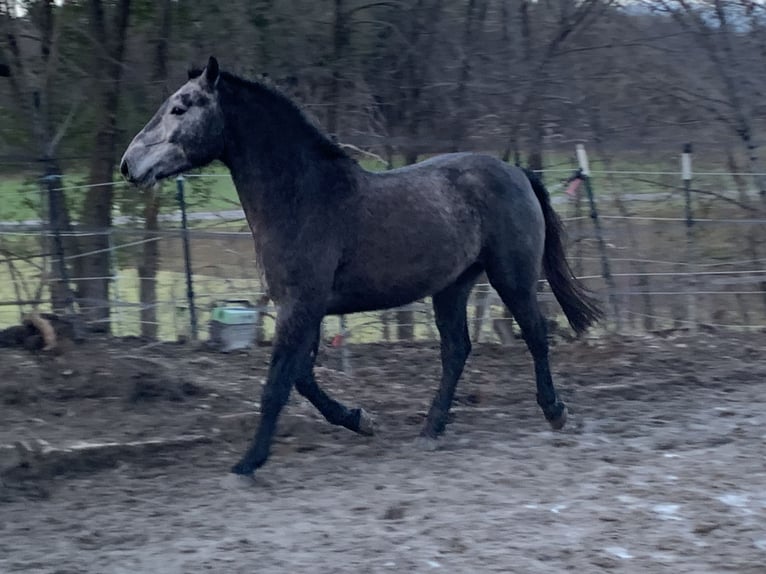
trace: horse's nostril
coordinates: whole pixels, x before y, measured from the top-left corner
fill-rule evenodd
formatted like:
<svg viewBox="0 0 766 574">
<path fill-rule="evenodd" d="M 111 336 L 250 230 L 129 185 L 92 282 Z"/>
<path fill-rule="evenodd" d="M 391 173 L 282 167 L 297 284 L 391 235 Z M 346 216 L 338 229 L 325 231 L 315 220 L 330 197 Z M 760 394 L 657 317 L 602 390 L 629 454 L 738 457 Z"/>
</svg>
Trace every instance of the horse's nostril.
<svg viewBox="0 0 766 574">
<path fill-rule="evenodd" d="M 127 179 L 131 179 L 129 177 L 129 170 L 128 165 L 126 160 L 123 160 L 120 167 L 121 174 Z"/>
</svg>

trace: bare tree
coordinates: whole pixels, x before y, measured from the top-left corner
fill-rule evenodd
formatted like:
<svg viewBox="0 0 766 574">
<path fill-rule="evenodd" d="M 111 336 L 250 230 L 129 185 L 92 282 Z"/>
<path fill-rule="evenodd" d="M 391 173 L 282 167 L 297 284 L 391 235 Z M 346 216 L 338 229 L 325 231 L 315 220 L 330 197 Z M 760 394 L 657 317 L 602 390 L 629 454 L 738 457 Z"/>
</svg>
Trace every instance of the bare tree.
<svg viewBox="0 0 766 574">
<path fill-rule="evenodd" d="M 112 182 L 116 160 L 118 135 L 117 120 L 122 74 L 131 4 L 131 0 L 119 0 L 110 11 L 102 0 L 89 0 L 89 32 L 93 47 L 93 87 L 98 114 L 89 169 L 88 182 L 95 187 L 88 188 L 84 201 L 82 212 L 82 225 L 94 233 L 81 238 L 82 256 L 77 260 L 78 292 L 86 317 L 95 331 L 108 331 L 110 314 L 109 295 L 110 274 L 109 238 L 106 231 L 111 225 L 113 198 L 112 186 L 102 184 Z"/>
<path fill-rule="evenodd" d="M 344 69 L 345 61 L 344 57 L 350 40 L 350 33 L 348 21 L 349 17 L 348 9 L 344 0 L 334 0 L 334 16 L 332 40 L 333 49 L 332 66 L 329 96 L 329 107 L 326 127 L 331 134 L 336 135 L 338 130 L 338 113 L 340 109 L 341 87 L 342 76 Z"/>
<path fill-rule="evenodd" d="M 22 124 L 28 127 L 27 139 L 30 154 L 42 162 L 42 181 L 47 196 L 50 227 L 57 232 L 49 240 L 48 250 L 54 254 L 54 267 L 55 279 L 50 283 L 51 303 L 54 311 L 62 311 L 72 303 L 72 293 L 68 280 L 69 274 L 64 258 L 65 251 L 59 233 L 71 230 L 70 217 L 64 192 L 61 185 L 61 170 L 57 156 L 58 146 L 67 133 L 81 101 L 75 89 L 69 104 L 69 110 L 63 118 L 56 118 L 53 109 L 53 103 L 56 99 L 55 84 L 61 33 L 61 19 L 57 17 L 57 9 L 53 0 L 46 0 L 29 7 L 33 11 L 24 19 L 15 17 L 11 11 L 12 7 L 7 1 L 0 2 L 0 22 L 4 39 L 0 44 L 0 55 L 6 63 L 4 76 L 8 78 L 17 114 L 23 118 Z"/>
<path fill-rule="evenodd" d="M 158 334 L 157 298 L 157 275 L 160 263 L 159 227 L 159 215 L 161 204 L 161 195 L 158 190 L 147 190 L 143 192 L 144 208 L 144 232 L 141 260 L 138 266 L 139 282 L 139 298 L 141 305 L 141 336 L 151 339 L 156 339 Z M 167 91 L 169 50 L 171 37 L 173 6 L 172 0 L 163 0 L 156 5 L 160 22 L 155 43 L 153 80 L 163 85 L 163 91 Z"/>
<path fill-rule="evenodd" d="M 472 68 L 478 46 L 482 38 L 482 31 L 487 12 L 488 0 L 467 0 L 462 39 L 459 48 L 461 59 L 455 91 L 455 111 L 452 121 L 452 140 L 451 147 L 452 151 L 459 151 L 463 146 L 466 133 L 466 116 L 465 109 L 467 102 L 469 85 L 472 75 Z"/>
<path fill-rule="evenodd" d="M 696 74 L 697 83 L 693 88 L 683 90 L 701 105 L 708 109 L 736 135 L 744 149 L 754 180 L 766 204 L 766 179 L 756 116 L 756 111 L 766 95 L 761 61 L 752 57 L 760 51 L 766 50 L 762 36 L 758 31 L 763 31 L 766 11 L 763 6 L 746 0 L 705 0 L 701 2 L 691 2 L 687 0 L 657 0 L 652 7 L 670 15 L 682 29 L 689 33 L 697 46 L 707 59 L 706 74 Z M 685 59 L 679 63 L 680 68 L 688 63 Z M 731 23 L 732 17 L 737 19 L 736 26 Z M 715 87 L 711 86 L 710 79 L 715 79 Z M 745 31 L 752 31 L 754 35 L 750 36 Z M 759 10 L 761 18 L 755 17 Z"/>
<path fill-rule="evenodd" d="M 520 92 L 521 96 L 515 109 L 510 110 L 508 125 L 509 137 L 502 153 L 503 160 L 508 161 L 512 154 L 518 162 L 520 158 L 520 126 L 526 125 L 528 133 L 541 134 L 540 120 L 542 116 L 541 108 L 550 67 L 559 54 L 566 42 L 571 40 L 575 33 L 585 28 L 600 17 L 613 2 L 609 0 L 584 0 L 576 4 L 565 0 L 558 2 L 558 14 L 552 26 L 533 28 L 543 20 L 533 20 L 531 3 L 527 0 L 521 0 L 518 5 L 521 36 L 524 40 L 524 58 L 521 64 L 525 68 L 524 81 L 517 85 L 509 85 L 508 89 Z M 533 145 L 534 149 L 532 158 L 538 165 L 542 163 L 541 156 L 541 143 L 538 139 Z M 538 7 L 546 13 L 556 13 L 546 7 Z"/>
</svg>

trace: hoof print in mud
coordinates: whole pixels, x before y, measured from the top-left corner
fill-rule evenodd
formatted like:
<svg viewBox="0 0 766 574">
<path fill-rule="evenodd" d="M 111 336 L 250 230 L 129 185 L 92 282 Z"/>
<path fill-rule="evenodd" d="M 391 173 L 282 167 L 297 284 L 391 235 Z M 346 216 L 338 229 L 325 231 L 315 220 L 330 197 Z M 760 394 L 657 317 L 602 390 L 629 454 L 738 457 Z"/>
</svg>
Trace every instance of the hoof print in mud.
<svg viewBox="0 0 766 574">
<path fill-rule="evenodd" d="M 438 450 L 440 446 L 438 439 L 431 437 L 420 435 L 413 441 L 413 445 L 417 450 L 425 452 L 432 452 Z"/>
<path fill-rule="evenodd" d="M 251 489 L 260 485 L 256 479 L 254 474 L 245 475 L 241 474 L 230 473 L 222 478 L 220 482 L 220 485 L 223 490 L 238 490 Z"/>
</svg>

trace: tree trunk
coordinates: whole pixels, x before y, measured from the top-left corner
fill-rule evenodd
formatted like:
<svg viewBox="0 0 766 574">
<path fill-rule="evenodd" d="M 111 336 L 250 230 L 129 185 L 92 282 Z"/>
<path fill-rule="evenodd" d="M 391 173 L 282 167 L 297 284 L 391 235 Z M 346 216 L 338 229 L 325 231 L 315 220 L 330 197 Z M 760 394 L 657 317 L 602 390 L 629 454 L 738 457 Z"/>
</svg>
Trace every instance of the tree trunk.
<svg viewBox="0 0 766 574">
<path fill-rule="evenodd" d="M 528 107 L 532 99 L 530 94 L 533 89 L 532 83 L 533 72 L 535 65 L 532 38 L 531 25 L 529 11 L 529 0 L 521 0 L 518 5 L 520 32 L 524 53 L 524 61 L 527 65 L 526 76 L 527 80 L 526 93 L 520 102 L 517 117 L 508 142 L 501 155 L 502 161 L 509 162 L 513 153 L 515 164 L 520 165 L 521 155 L 519 141 L 519 126 L 524 122 Z M 508 79 L 514 76 L 508 73 Z"/>
<path fill-rule="evenodd" d="M 744 250 L 751 259 L 753 269 L 760 269 L 761 251 L 759 247 L 762 243 L 762 226 L 753 226 L 747 226 L 747 231 L 743 234 L 744 246 Z M 736 176 L 734 180 L 739 193 L 740 203 L 753 209 L 757 209 L 752 203 L 747 191 L 747 184 L 742 177 Z M 729 168 L 732 173 L 740 173 L 740 168 L 731 152 L 728 157 Z M 764 308 L 766 311 L 766 281 L 758 283 Z"/>
<path fill-rule="evenodd" d="M 573 10 L 562 13 L 555 31 L 544 44 L 540 42 L 539 26 L 533 30 L 530 9 L 534 3 L 529 0 L 521 0 L 518 4 L 522 39 L 524 47 L 526 68 L 526 85 L 522 86 L 520 102 L 509 116 L 509 135 L 501 156 L 504 161 L 509 161 L 512 153 L 517 163 L 520 156 L 519 147 L 519 126 L 523 124 L 534 102 L 540 105 L 544 88 L 549 76 L 548 68 L 555 59 L 563 43 L 576 31 L 585 25 L 596 7 L 602 5 L 601 0 L 582 0 Z M 518 86 L 510 84 L 509 93 L 519 90 Z M 509 81 L 514 76 L 509 73 Z M 565 2 L 562 7 L 568 7 Z"/>
<path fill-rule="evenodd" d="M 333 54 L 332 73 L 330 86 L 329 105 L 327 121 L 327 130 L 333 136 L 337 136 L 338 128 L 338 116 L 341 105 L 341 88 L 343 61 L 344 52 L 349 41 L 349 34 L 347 14 L 344 4 L 344 0 L 335 0 L 335 16 L 333 30 Z"/>
<path fill-rule="evenodd" d="M 463 54 L 457 84 L 455 103 L 455 112 L 453 120 L 451 151 L 456 152 L 462 147 L 466 134 L 466 113 L 465 108 L 467 104 L 468 86 L 472 76 L 472 69 L 476 40 L 480 33 L 486 14 L 487 2 L 479 0 L 478 5 L 476 0 L 469 0 L 466 9 L 466 15 L 464 23 L 462 48 Z"/>
<path fill-rule="evenodd" d="M 55 159 L 51 159 L 46 162 L 45 184 L 48 204 L 49 235 L 47 239 L 47 251 L 52 254 L 53 265 L 52 274 L 49 283 L 52 311 L 57 314 L 62 314 L 73 310 L 74 297 L 71 289 L 69 272 L 66 257 L 67 252 L 62 235 L 72 230 L 64 192 L 61 187 L 60 169 Z"/>
<path fill-rule="evenodd" d="M 415 318 L 414 311 L 410 309 L 400 309 L 396 311 L 397 338 L 401 341 L 409 341 L 414 339 L 414 324 Z M 410 148 L 409 148 L 405 156 L 406 163 L 409 165 L 417 161 L 417 153 Z"/>
<path fill-rule="evenodd" d="M 160 194 L 147 191 L 144 195 L 144 243 L 142 247 L 141 259 L 138 268 L 139 278 L 139 292 L 141 307 L 141 336 L 150 339 L 157 339 L 158 335 L 157 292 L 157 277 L 160 261 L 160 252 L 157 232 L 159 228 L 159 215 L 161 204 Z M 163 83 L 163 94 L 168 75 L 167 69 L 172 17 L 172 0 L 163 0 L 161 7 L 161 22 L 155 49 L 155 69 L 153 75 L 153 80 Z"/>
<path fill-rule="evenodd" d="M 399 104 L 404 109 L 405 123 L 404 128 L 407 138 L 403 151 L 405 165 L 417 163 L 419 156 L 419 137 L 424 114 L 421 98 L 427 75 L 427 67 L 423 64 L 428 61 L 434 46 L 434 32 L 436 24 L 441 16 L 442 6 L 441 0 L 437 0 L 429 5 L 422 1 L 416 3 L 409 11 L 410 19 L 407 37 L 409 48 L 407 58 L 404 67 L 403 90 Z M 409 309 L 396 310 L 397 336 L 399 340 L 412 340 L 415 336 L 415 313 Z M 420 45 L 422 49 L 416 52 L 412 47 Z M 425 40 L 420 44 L 420 39 L 425 36 Z"/>
<path fill-rule="evenodd" d="M 401 309 L 396 311 L 397 335 L 399 341 L 410 341 L 414 339 L 415 330 L 414 327 L 414 311 L 407 309 Z"/>
<path fill-rule="evenodd" d="M 95 51 L 94 73 L 96 93 L 96 105 L 99 111 L 97 129 L 90 164 L 88 181 L 92 185 L 112 182 L 116 158 L 118 104 L 131 2 L 130 0 L 121 0 L 117 3 L 113 26 L 107 26 L 103 3 L 99 0 L 91 0 L 91 31 L 96 42 Z M 109 237 L 106 232 L 111 225 L 113 190 L 112 185 L 99 185 L 89 188 L 84 201 L 82 215 L 82 226 L 94 234 L 82 237 L 81 248 L 85 256 L 78 259 L 78 291 L 86 321 L 90 322 L 92 331 L 108 332 L 110 315 L 109 298 L 110 268 Z"/>
</svg>

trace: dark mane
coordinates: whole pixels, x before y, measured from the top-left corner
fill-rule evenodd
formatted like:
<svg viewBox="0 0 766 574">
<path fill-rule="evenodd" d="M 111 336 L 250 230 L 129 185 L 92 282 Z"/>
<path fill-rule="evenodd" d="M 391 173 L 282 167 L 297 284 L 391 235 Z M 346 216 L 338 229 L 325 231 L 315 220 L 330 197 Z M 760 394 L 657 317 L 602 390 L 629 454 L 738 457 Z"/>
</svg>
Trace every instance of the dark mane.
<svg viewBox="0 0 766 574">
<path fill-rule="evenodd" d="M 261 82 L 246 79 L 229 72 L 221 70 L 220 75 L 221 79 L 228 84 L 246 89 L 258 96 L 266 96 L 267 99 L 285 107 L 296 114 L 300 121 L 304 124 L 313 140 L 329 159 L 335 158 L 352 159 L 340 145 L 323 132 L 316 122 L 312 119 L 293 101 L 278 89 Z M 203 69 L 195 68 L 188 71 L 189 79 L 197 78 L 203 73 Z"/>
</svg>

